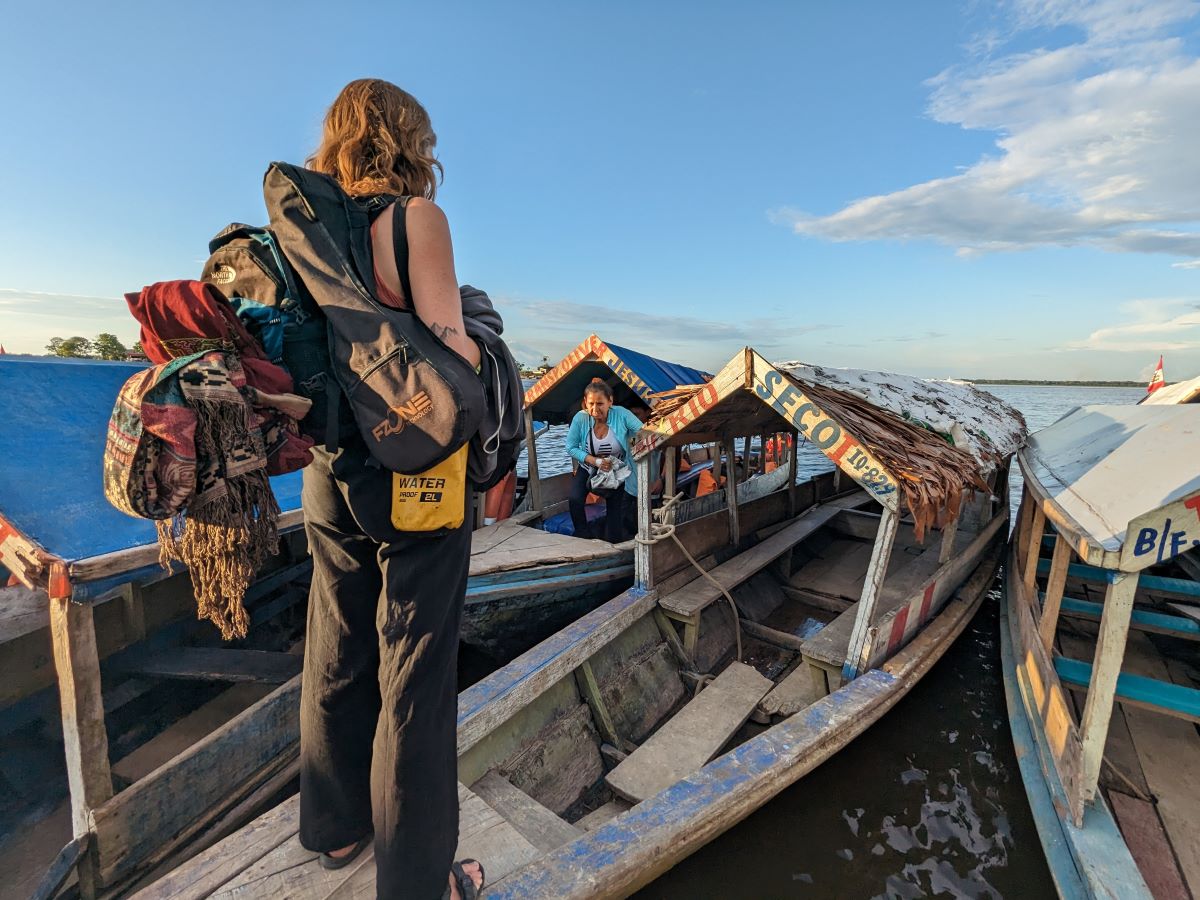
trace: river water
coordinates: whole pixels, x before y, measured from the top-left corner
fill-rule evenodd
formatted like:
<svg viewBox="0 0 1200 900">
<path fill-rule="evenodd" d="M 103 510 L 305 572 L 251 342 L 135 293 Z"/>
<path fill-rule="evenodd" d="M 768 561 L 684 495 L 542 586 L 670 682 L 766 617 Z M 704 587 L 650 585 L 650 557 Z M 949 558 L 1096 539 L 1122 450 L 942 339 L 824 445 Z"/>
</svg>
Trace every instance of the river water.
<svg viewBox="0 0 1200 900">
<path fill-rule="evenodd" d="M 993 591 L 972 623 L 948 653 L 895 708 L 842 752 L 637 895 L 646 898 L 788 898 L 1051 897 L 1055 895 L 1027 803 L 1008 730 L 999 656 L 997 591 Z M 1047 426 L 1078 405 L 1137 402 L 1142 389 L 993 385 L 985 388 L 1022 411 L 1031 431 Z M 815 470 L 822 458 L 808 460 Z"/>
</svg>

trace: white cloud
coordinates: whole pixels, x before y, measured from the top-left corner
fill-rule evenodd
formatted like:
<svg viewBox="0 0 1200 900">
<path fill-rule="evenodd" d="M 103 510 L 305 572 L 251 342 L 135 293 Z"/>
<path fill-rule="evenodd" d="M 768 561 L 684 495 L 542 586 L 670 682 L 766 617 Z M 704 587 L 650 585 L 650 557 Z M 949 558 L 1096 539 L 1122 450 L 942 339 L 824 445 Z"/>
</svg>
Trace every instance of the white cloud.
<svg viewBox="0 0 1200 900">
<path fill-rule="evenodd" d="M 529 359 L 538 359 L 543 353 L 556 360 L 594 331 L 605 340 L 670 360 L 703 368 L 723 365 L 738 347 L 749 345 L 769 354 L 777 350 L 787 350 L 795 356 L 799 339 L 808 334 L 840 327 L 833 324 L 798 321 L 792 315 L 782 315 L 778 318 L 753 318 L 718 321 L 696 317 L 634 311 L 622 308 L 562 300 L 497 298 L 496 303 L 506 321 L 505 338 L 516 342 Z"/>
<path fill-rule="evenodd" d="M 945 70 L 930 81 L 929 115 L 939 123 L 997 133 L 996 150 L 959 173 L 853 202 L 833 214 L 821 216 L 784 208 L 771 216 L 801 234 L 833 240 L 933 240 L 956 247 L 963 254 L 1044 246 L 1094 246 L 1118 252 L 1161 253 L 1200 259 L 1200 178 L 1195 177 L 1195 152 L 1200 143 L 1200 63 L 1167 29 L 1195 17 L 1200 5 L 1190 0 L 1101 0 L 1092 3 L 1019 1 L 1009 7 L 1014 36 L 1031 29 L 1069 26 L 1082 34 L 1073 44 L 997 55 Z M 984 52 L 994 52 L 1001 39 L 993 35 L 974 44 Z"/>
<path fill-rule="evenodd" d="M 1192 300 L 1176 299 L 1148 299 L 1134 301 L 1121 305 L 1126 318 L 1123 322 L 1095 330 L 1085 339 L 1068 343 L 1062 349 L 1073 350 L 1097 350 L 1157 354 L 1175 351 L 1200 350 L 1200 304 Z"/>
</svg>

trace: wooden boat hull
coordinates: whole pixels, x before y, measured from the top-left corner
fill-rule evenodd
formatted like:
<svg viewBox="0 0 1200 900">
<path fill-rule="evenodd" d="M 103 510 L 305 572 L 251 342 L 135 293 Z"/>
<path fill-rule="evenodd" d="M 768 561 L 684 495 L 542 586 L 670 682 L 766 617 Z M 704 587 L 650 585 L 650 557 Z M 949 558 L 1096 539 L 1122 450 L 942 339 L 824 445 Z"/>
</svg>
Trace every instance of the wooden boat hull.
<svg viewBox="0 0 1200 900">
<path fill-rule="evenodd" d="M 971 574 L 955 596 L 916 638 L 889 660 L 784 721 L 707 764 L 700 771 L 648 799 L 589 834 L 563 846 L 508 876 L 488 890 L 489 898 L 624 897 L 646 885 L 759 808 L 835 754 L 891 709 L 940 659 L 976 613 L 999 565 L 1002 539 L 998 537 L 983 548 Z"/>
<path fill-rule="evenodd" d="M 1151 894 L 1102 795 L 1085 808 L 1082 826 L 1076 826 L 1071 816 L 1066 792 L 1052 760 L 1045 719 L 1048 707 L 1045 695 L 1039 704 L 1038 693 L 1045 694 L 1046 679 L 1039 672 L 1036 648 L 1030 646 L 1036 632 L 1031 621 L 1023 622 L 1017 604 L 1022 589 L 1014 550 L 1006 562 L 1001 617 L 1001 655 L 1008 714 L 1016 753 L 1030 806 L 1052 877 L 1061 898 L 1151 898 Z"/>
<path fill-rule="evenodd" d="M 510 659 L 629 587 L 633 579 L 632 550 L 618 556 L 563 565 L 549 565 L 473 577 L 468 582 L 461 637 L 464 642 L 498 659 Z"/>
</svg>

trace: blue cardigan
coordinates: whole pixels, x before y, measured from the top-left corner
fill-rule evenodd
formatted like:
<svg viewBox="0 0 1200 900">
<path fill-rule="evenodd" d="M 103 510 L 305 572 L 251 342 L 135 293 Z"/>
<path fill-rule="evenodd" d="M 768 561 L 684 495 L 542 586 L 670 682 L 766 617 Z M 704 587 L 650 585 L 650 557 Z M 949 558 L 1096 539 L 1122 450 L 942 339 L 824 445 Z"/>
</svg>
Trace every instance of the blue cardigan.
<svg viewBox="0 0 1200 900">
<path fill-rule="evenodd" d="M 633 458 L 632 443 L 643 426 L 640 420 L 626 408 L 615 405 L 609 409 L 607 423 L 613 436 L 624 448 L 626 461 L 634 471 L 624 483 L 627 494 L 637 496 L 636 464 Z M 581 410 L 574 415 L 570 425 L 565 446 L 569 454 L 575 461 L 582 465 L 588 454 L 588 434 L 593 422 L 592 417 L 585 411 Z"/>
</svg>

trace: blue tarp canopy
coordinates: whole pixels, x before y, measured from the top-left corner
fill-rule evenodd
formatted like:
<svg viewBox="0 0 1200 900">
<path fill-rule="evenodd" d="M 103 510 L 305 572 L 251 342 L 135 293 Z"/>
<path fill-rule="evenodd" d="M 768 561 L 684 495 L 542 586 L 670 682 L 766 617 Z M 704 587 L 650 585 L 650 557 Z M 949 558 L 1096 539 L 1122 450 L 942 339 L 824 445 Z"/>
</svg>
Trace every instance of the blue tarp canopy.
<svg viewBox="0 0 1200 900">
<path fill-rule="evenodd" d="M 103 496 L 102 461 L 109 419 L 118 391 L 127 379 L 146 364 L 28 356 L 0 355 L 0 513 L 17 531 L 57 557 L 72 562 L 126 549 L 158 543 L 153 522 L 129 516 L 113 508 Z M 271 479 L 281 510 L 286 511 L 300 508 L 301 474 L 293 473 Z"/>
<path fill-rule="evenodd" d="M 533 409 L 535 418 L 553 424 L 566 424 L 581 407 L 584 388 L 593 378 L 601 377 L 613 388 L 616 403 L 633 408 L 649 406 L 644 398 L 649 394 L 671 390 L 679 386 L 703 384 L 711 379 L 711 375 L 694 368 L 656 358 L 624 347 L 605 342 L 593 333 L 525 392 L 525 404 Z"/>
</svg>

